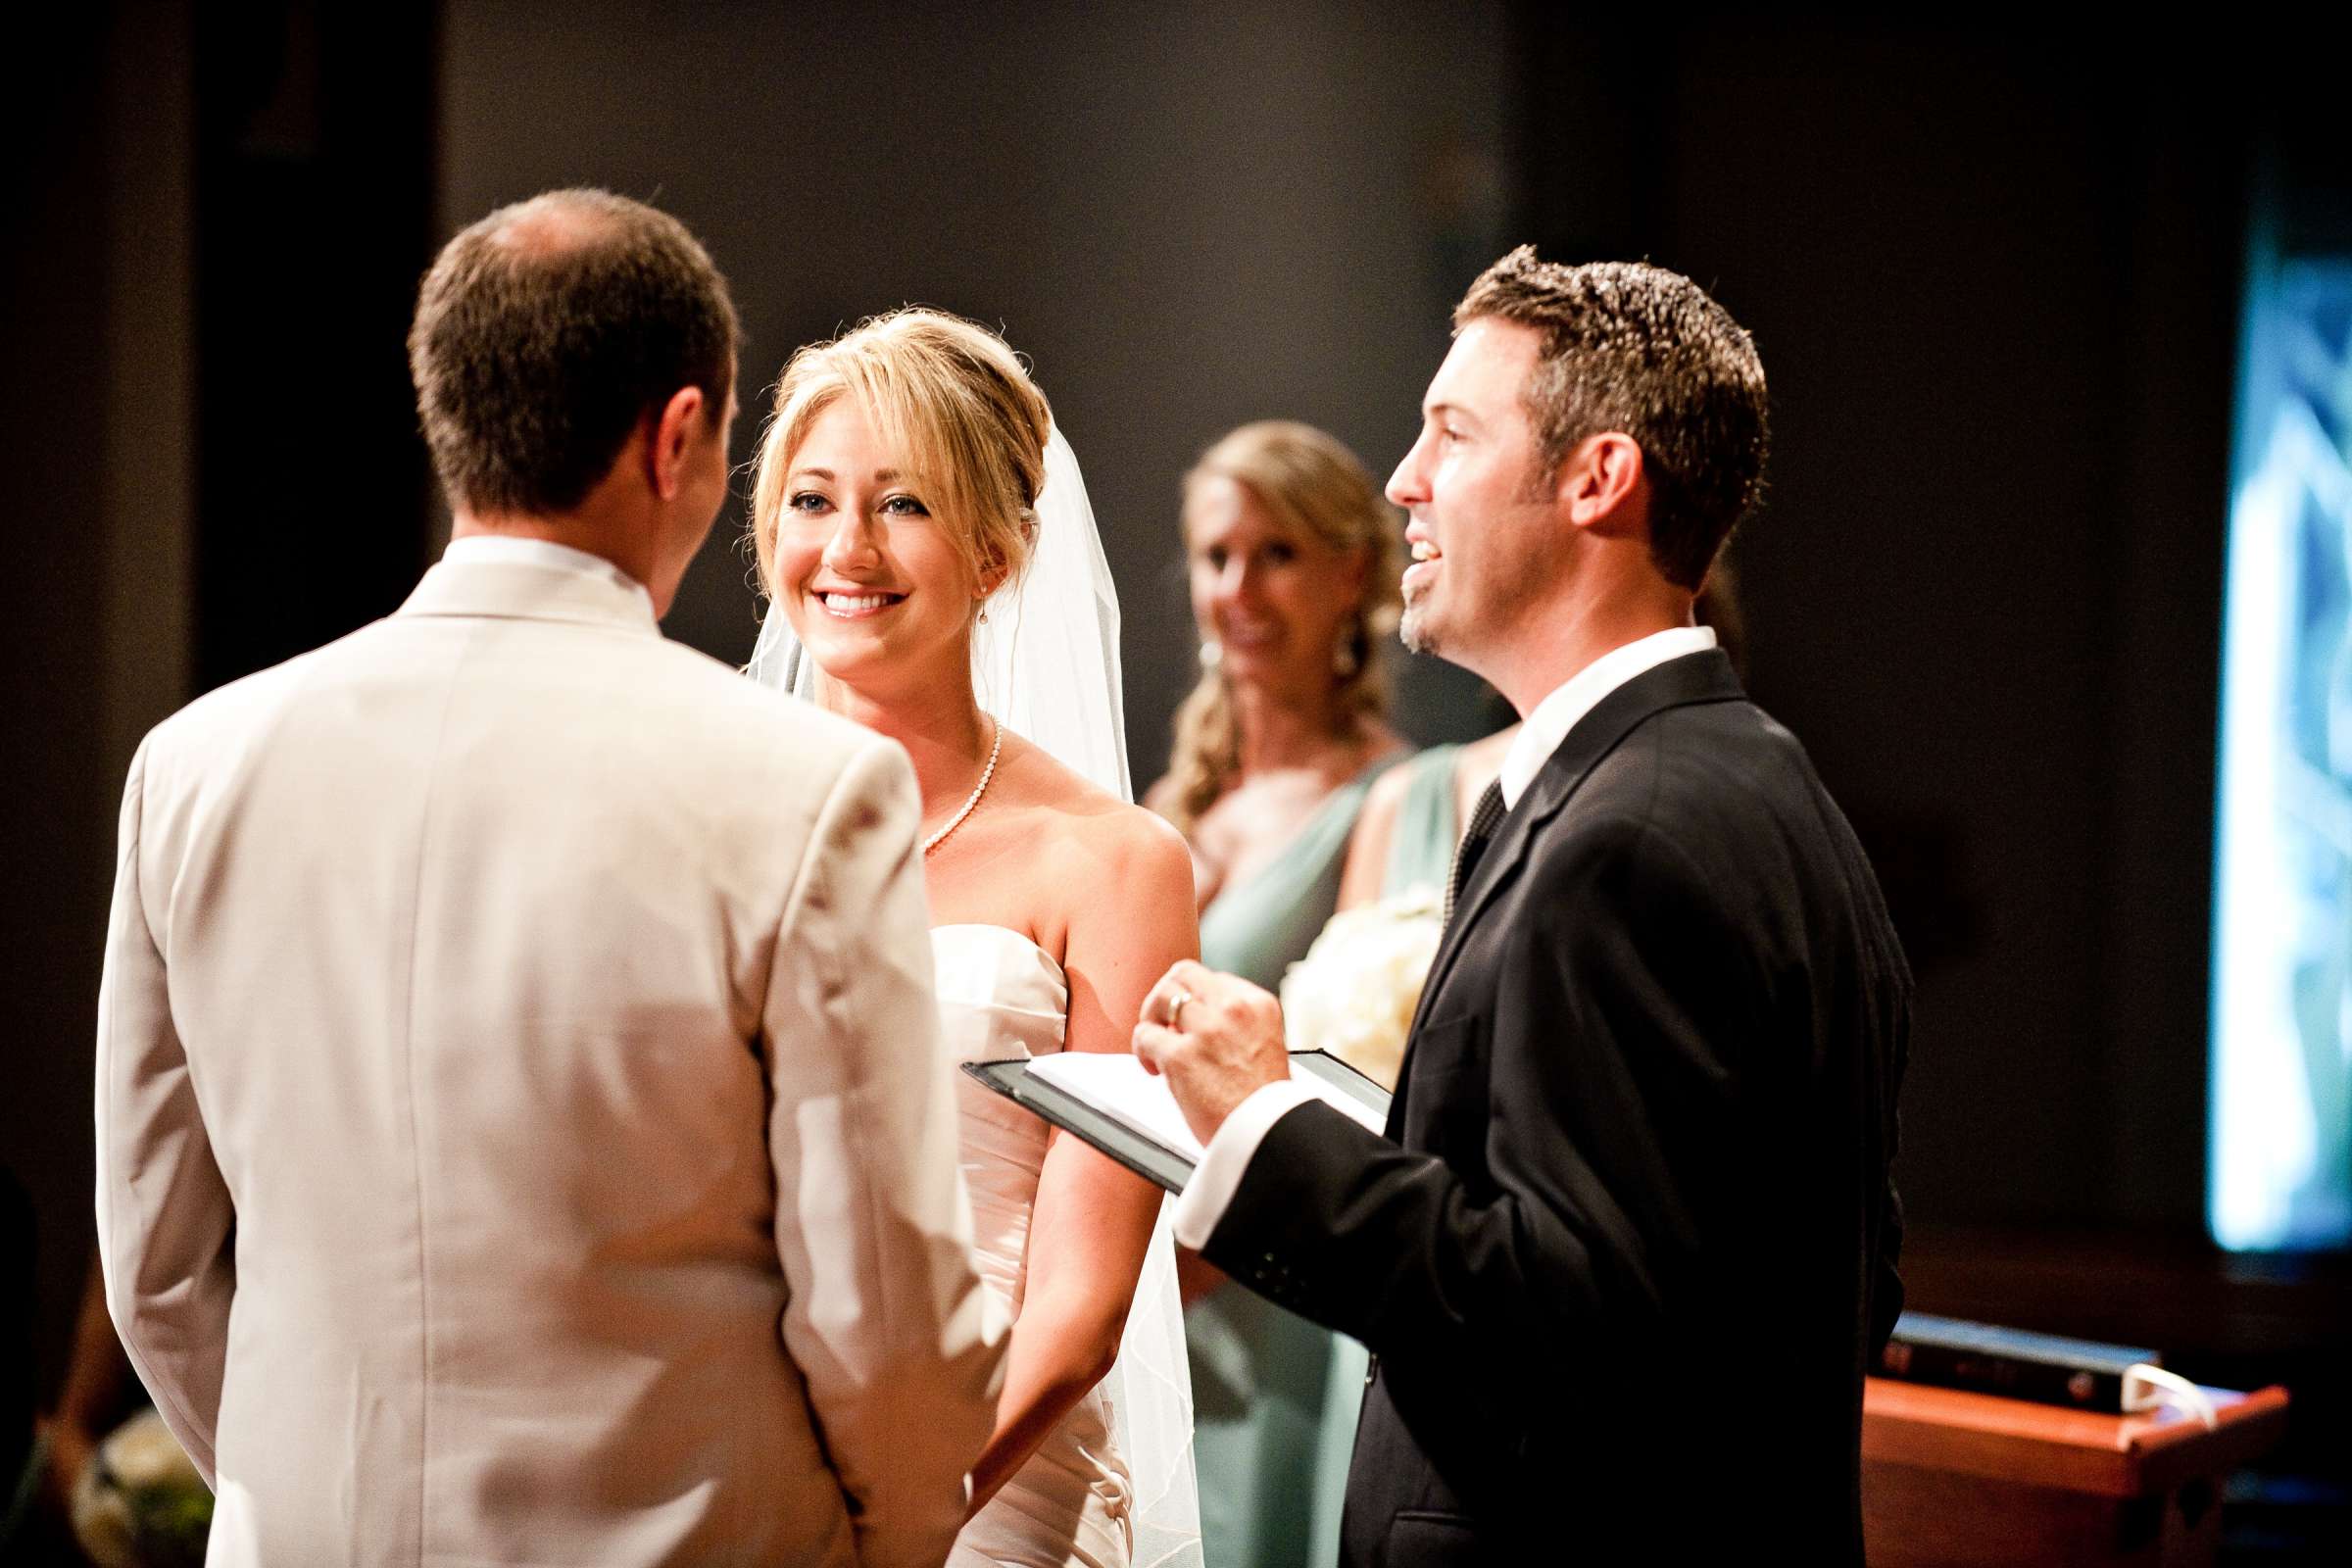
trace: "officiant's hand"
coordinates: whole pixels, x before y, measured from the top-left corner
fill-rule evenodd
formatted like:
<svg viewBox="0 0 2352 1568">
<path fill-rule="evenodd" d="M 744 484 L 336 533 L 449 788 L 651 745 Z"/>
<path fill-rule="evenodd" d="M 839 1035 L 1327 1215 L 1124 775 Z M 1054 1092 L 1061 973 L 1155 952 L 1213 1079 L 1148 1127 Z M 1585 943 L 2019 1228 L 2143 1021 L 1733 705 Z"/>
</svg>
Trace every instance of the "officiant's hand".
<svg viewBox="0 0 2352 1568">
<path fill-rule="evenodd" d="M 1194 1135 L 1206 1145 L 1232 1110 L 1258 1088 L 1290 1076 L 1283 1022 L 1277 998 L 1251 983 L 1187 959 L 1173 964 L 1147 996 L 1133 1034 L 1134 1053 L 1149 1071 L 1164 1074 Z"/>
</svg>

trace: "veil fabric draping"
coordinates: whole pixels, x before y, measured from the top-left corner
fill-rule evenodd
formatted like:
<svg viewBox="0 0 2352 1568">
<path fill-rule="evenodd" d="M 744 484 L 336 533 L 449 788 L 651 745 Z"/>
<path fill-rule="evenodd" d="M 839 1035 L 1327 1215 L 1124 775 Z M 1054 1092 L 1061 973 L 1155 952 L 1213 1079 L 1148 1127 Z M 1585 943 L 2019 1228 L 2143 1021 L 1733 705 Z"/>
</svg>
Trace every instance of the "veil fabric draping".
<svg viewBox="0 0 2352 1568">
<path fill-rule="evenodd" d="M 1126 802 L 1133 799 L 1125 743 L 1116 595 L 1076 457 L 1057 425 L 1046 445 L 1044 481 L 1035 508 L 1039 526 L 1026 572 L 987 602 L 987 619 L 974 627 L 973 686 L 981 708 L 1078 773 Z M 1113 1413 L 1114 1435 L 1134 1485 L 1134 1568 L 1185 1568 L 1201 1562 L 1190 1379 L 1168 1207 L 1163 1200 L 1112 1370 L 1103 1384 Z M 747 670 L 754 679 L 813 700 L 817 672 L 783 614 L 770 606 Z"/>
</svg>

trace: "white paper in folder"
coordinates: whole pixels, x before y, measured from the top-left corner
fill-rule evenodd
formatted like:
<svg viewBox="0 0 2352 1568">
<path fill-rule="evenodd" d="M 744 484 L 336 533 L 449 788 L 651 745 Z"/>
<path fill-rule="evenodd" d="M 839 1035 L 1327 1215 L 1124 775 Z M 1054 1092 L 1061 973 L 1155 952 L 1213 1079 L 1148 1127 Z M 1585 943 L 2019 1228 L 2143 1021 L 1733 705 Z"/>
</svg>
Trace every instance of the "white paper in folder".
<svg viewBox="0 0 2352 1568">
<path fill-rule="evenodd" d="M 1147 1072 L 1137 1058 L 1126 1053 L 1064 1052 L 1033 1059 L 1028 1068 L 1030 1076 L 1057 1087 L 1123 1125 L 1197 1164 L 1204 1152 L 1192 1133 L 1164 1079 Z M 1376 1134 L 1383 1129 L 1377 1113 L 1314 1073 L 1294 1072 L 1293 1080 Z"/>
</svg>

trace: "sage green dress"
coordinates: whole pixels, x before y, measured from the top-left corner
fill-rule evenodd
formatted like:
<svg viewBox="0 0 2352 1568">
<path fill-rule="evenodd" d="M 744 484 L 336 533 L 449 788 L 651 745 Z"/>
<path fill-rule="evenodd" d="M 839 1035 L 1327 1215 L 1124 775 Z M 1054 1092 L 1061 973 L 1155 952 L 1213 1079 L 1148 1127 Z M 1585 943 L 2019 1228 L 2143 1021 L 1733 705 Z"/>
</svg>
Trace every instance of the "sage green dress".
<svg viewBox="0 0 2352 1568">
<path fill-rule="evenodd" d="M 1453 775 L 1462 748 L 1455 743 L 1430 747 L 1403 764 L 1409 771 L 1393 835 L 1381 892 L 1383 898 L 1397 897 L 1417 887 L 1442 894 L 1449 878 L 1460 828 Z"/>
<path fill-rule="evenodd" d="M 1401 764 L 1407 772 L 1379 896 L 1394 899 L 1417 888 L 1441 895 L 1448 879 L 1459 831 L 1453 771 L 1462 747 L 1446 743 L 1425 750 Z M 1339 1528 L 1357 1415 L 1368 1371 L 1369 1354 L 1359 1341 L 1333 1334 L 1315 1479 L 1309 1568 L 1337 1568 Z"/>
<path fill-rule="evenodd" d="M 1195 1450 L 1205 1568 L 1300 1568 L 1337 1562 L 1338 1510 L 1322 1508 L 1317 1478 L 1335 1465 L 1344 1478 L 1361 1391 L 1360 1363 L 1351 1389 L 1333 1388 L 1335 1336 L 1239 1286 L 1224 1285 L 1186 1309 L 1186 1329 L 1195 1405 Z M 1350 836 L 1371 782 L 1395 760 L 1383 760 L 1330 795 L 1277 858 L 1243 883 L 1219 894 L 1201 914 L 1202 962 L 1277 992 L 1288 968 L 1301 957 L 1333 913 Z"/>
</svg>

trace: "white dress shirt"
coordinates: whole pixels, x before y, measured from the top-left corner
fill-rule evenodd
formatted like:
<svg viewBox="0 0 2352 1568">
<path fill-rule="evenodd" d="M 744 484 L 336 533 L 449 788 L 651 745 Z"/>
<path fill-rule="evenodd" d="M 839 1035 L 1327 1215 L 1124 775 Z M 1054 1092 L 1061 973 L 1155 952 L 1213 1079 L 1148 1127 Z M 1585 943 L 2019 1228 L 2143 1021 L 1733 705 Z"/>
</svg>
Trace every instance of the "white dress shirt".
<svg viewBox="0 0 2352 1568">
<path fill-rule="evenodd" d="M 650 616 L 655 612 L 654 601 L 647 587 L 606 558 L 547 539 L 510 535 L 474 534 L 452 539 L 441 559 L 454 564 L 476 563 L 523 564 L 554 567 L 601 577 L 640 597 Z"/>
<path fill-rule="evenodd" d="M 1545 697 L 1529 713 L 1502 760 L 1498 779 L 1506 811 L 1517 802 L 1577 722 L 1619 687 L 1664 662 L 1716 647 L 1716 633 L 1709 627 L 1675 627 L 1627 643 L 1599 657 Z M 1288 1078 L 1261 1087 L 1235 1107 L 1214 1135 L 1172 1212 L 1173 1233 L 1180 1244 L 1199 1250 L 1213 1232 L 1264 1136 L 1283 1115 L 1316 1097 Z"/>
</svg>

